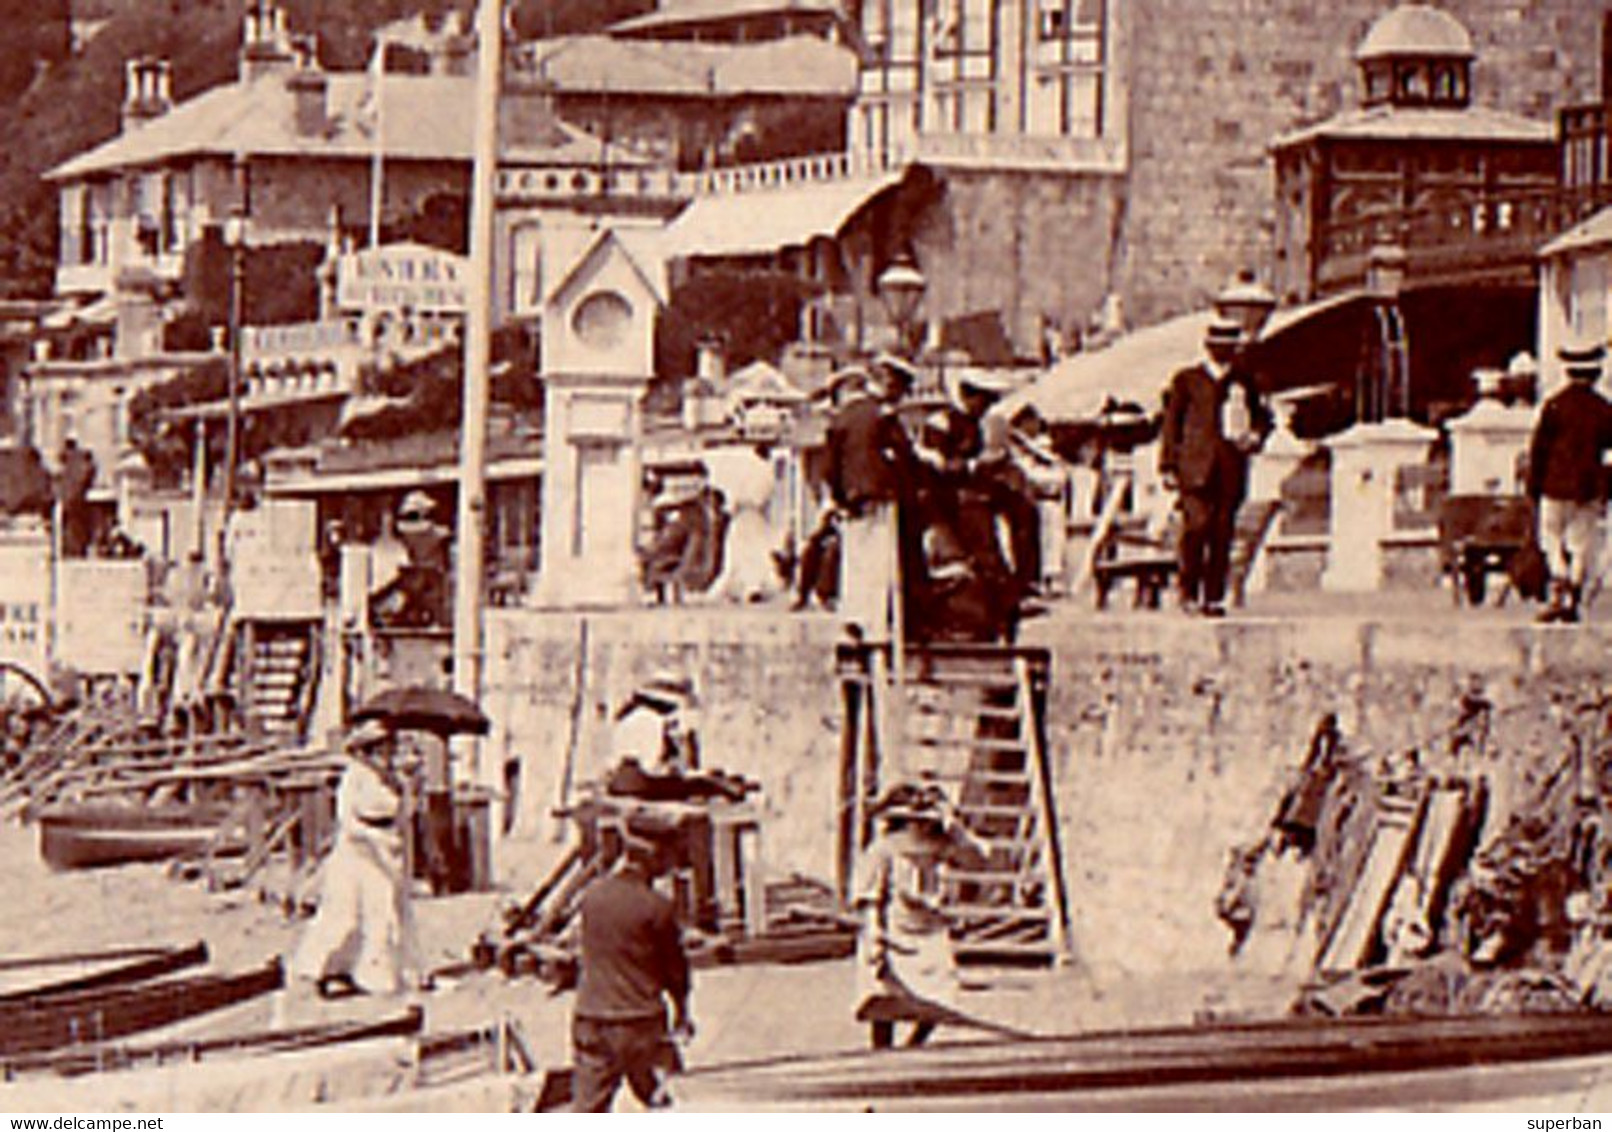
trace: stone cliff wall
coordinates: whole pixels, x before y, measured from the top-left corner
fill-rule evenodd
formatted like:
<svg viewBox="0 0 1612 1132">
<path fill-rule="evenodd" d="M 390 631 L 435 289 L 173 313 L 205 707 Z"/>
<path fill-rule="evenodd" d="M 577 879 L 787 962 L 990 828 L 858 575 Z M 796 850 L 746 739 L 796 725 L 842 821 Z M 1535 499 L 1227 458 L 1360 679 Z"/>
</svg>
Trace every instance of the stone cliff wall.
<svg viewBox="0 0 1612 1132">
<path fill-rule="evenodd" d="M 1612 634 L 1443 620 L 1426 624 L 1389 624 L 1340 618 L 1207 624 L 1164 615 L 1117 615 L 1037 624 L 1029 640 L 1054 650 L 1048 726 L 1078 957 L 1096 971 L 1138 976 L 1214 971 L 1225 964 L 1227 934 L 1212 914 L 1229 847 L 1258 838 L 1321 715 L 1336 710 L 1352 749 L 1384 753 L 1430 742 L 1454 721 L 1461 695 L 1478 690 L 1495 704 L 1490 758 L 1499 816 L 1565 751 L 1572 704 L 1602 692 L 1612 672 Z M 766 854 L 770 871 L 832 878 L 841 708 L 832 663 L 833 619 L 748 611 L 691 611 L 588 616 L 501 611 L 490 615 L 487 708 L 496 721 L 494 748 L 523 758 L 523 823 L 541 823 L 557 798 L 567 750 L 575 746 L 577 777 L 602 764 L 606 715 L 637 680 L 670 665 L 694 675 L 703 704 L 702 743 L 708 765 L 744 772 L 765 784 L 768 818 Z"/>
</svg>

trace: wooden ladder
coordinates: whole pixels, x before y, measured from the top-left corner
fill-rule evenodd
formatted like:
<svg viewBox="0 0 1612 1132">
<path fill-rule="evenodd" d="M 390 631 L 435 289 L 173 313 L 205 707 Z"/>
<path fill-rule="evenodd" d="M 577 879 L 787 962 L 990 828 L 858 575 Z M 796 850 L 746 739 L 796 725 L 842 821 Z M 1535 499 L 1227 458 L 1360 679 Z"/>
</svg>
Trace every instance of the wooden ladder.
<svg viewBox="0 0 1612 1132">
<path fill-rule="evenodd" d="M 1068 912 L 1050 762 L 1045 748 L 1043 714 L 1048 659 L 1045 651 L 996 646 L 939 646 L 909 650 L 901 684 L 879 679 L 879 658 L 841 655 L 843 677 L 847 658 L 864 674 L 854 682 L 862 702 L 846 716 L 850 731 L 844 750 L 853 764 L 842 769 L 842 886 L 848 892 L 851 862 L 872 835 L 869 807 L 896 773 L 942 786 L 985 856 L 967 868 L 947 868 L 942 875 L 942 900 L 954 918 L 953 951 L 960 964 L 1046 964 L 1068 956 Z M 902 749 L 890 759 L 877 749 L 878 728 L 862 722 L 878 716 L 880 694 L 902 699 L 890 730 Z"/>
</svg>

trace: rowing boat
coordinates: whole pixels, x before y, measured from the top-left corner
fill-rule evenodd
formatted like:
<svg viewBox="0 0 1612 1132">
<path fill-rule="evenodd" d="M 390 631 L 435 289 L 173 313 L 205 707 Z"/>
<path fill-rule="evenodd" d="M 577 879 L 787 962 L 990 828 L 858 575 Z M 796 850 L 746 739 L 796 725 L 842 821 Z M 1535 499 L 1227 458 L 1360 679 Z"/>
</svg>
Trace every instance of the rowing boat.
<svg viewBox="0 0 1612 1132">
<path fill-rule="evenodd" d="M 158 978 L 207 962 L 209 954 L 205 943 L 198 942 L 189 946 L 136 948 L 27 957 L 0 961 L 0 1007 L 107 987 L 134 984 Z"/>
<path fill-rule="evenodd" d="M 104 803 L 55 805 L 39 814 L 41 856 L 51 867 L 64 870 L 166 860 L 207 851 L 211 845 L 215 856 L 220 853 L 214 841 L 230 815 L 225 807 L 190 805 L 127 805 Z"/>
<path fill-rule="evenodd" d="M 282 988 L 285 982 L 282 967 L 277 959 L 255 970 L 227 975 L 208 974 L 125 985 L 102 986 L 0 1003 L 0 1061 L 44 1051 L 108 1041 L 155 1029 L 231 1006 Z"/>
<path fill-rule="evenodd" d="M 1484 1103 L 1541 1108 L 1580 1101 L 1592 1094 L 1612 1103 L 1612 1015 L 1579 1013 L 1443 1018 L 1288 1020 L 1258 1024 L 1193 1026 L 1022 1040 L 965 1042 L 914 1049 L 778 1059 L 703 1068 L 684 1076 L 676 1090 L 680 1106 L 697 1109 L 1007 1111 L 1285 1110 L 1451 1108 Z"/>
</svg>

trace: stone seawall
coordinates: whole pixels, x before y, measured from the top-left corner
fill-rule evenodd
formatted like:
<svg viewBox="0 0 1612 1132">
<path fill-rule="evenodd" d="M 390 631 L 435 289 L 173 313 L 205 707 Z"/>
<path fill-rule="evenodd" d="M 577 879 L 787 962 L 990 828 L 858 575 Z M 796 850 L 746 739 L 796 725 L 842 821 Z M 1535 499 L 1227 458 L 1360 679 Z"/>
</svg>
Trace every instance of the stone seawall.
<svg viewBox="0 0 1612 1132">
<path fill-rule="evenodd" d="M 1461 696 L 1479 692 L 1495 705 L 1489 746 L 1498 821 L 1529 782 L 1566 752 L 1574 704 L 1599 695 L 1612 678 L 1612 635 L 1594 628 L 1548 629 L 1456 618 L 1441 607 L 1431 620 L 1399 623 L 1339 617 L 1205 623 L 1167 614 L 1072 615 L 1033 625 L 1025 641 L 1053 650 L 1048 727 L 1078 957 L 1093 968 L 1137 976 L 1223 969 L 1227 935 L 1212 913 L 1229 847 L 1258 838 L 1320 716 L 1335 710 L 1352 749 L 1386 753 L 1436 743 L 1456 717 Z M 701 736 L 706 763 L 757 777 L 766 789 L 768 868 L 832 879 L 841 706 L 831 658 L 838 628 L 833 618 L 763 611 L 695 610 L 588 614 L 500 611 L 489 614 L 486 706 L 495 719 L 494 752 L 522 760 L 521 824 L 540 829 L 561 793 L 568 755 L 574 781 L 603 766 L 609 713 L 637 681 L 664 667 L 678 667 L 695 677 L 702 703 Z"/>
</svg>

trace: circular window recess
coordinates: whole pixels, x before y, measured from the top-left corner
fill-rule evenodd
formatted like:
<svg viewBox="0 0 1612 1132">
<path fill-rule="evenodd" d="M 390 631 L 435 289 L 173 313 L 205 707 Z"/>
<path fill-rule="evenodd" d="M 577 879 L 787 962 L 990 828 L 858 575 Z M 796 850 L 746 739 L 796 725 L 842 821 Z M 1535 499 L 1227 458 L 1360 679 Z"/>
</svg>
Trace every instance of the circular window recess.
<svg viewBox="0 0 1612 1132">
<path fill-rule="evenodd" d="M 628 300 L 615 291 L 601 291 L 589 295 L 580 302 L 572 316 L 572 327 L 578 338 L 585 344 L 596 349 L 606 349 L 616 346 L 624 340 L 630 327 L 634 310 Z"/>
</svg>

